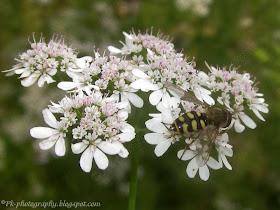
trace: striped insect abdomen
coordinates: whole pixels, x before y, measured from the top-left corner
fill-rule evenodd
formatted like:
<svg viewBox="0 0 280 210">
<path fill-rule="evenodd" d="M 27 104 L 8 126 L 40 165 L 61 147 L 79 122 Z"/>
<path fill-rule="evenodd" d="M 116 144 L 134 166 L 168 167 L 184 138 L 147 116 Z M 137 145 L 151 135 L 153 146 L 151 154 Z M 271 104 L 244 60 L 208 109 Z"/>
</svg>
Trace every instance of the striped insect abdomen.
<svg viewBox="0 0 280 210">
<path fill-rule="evenodd" d="M 188 112 L 179 117 L 172 123 L 171 127 L 171 131 L 172 131 L 175 133 L 181 134 L 194 132 L 200 130 L 204 129 L 207 125 L 207 119 L 205 114 L 203 113 L 192 111 L 190 112 Z"/>
</svg>

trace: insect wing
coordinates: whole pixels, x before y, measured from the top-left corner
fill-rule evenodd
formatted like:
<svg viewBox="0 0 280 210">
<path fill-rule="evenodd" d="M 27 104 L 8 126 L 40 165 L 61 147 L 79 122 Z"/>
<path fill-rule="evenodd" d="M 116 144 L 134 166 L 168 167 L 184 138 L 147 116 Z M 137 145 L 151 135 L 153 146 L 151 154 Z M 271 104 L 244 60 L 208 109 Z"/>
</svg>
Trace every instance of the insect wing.
<svg viewBox="0 0 280 210">
<path fill-rule="evenodd" d="M 167 88 L 170 92 L 172 95 L 177 96 L 183 100 L 194 103 L 200 105 L 208 106 L 206 104 L 200 101 L 194 96 L 178 86 L 173 84 L 174 83 L 169 82 L 165 82 L 165 84 Z"/>
</svg>

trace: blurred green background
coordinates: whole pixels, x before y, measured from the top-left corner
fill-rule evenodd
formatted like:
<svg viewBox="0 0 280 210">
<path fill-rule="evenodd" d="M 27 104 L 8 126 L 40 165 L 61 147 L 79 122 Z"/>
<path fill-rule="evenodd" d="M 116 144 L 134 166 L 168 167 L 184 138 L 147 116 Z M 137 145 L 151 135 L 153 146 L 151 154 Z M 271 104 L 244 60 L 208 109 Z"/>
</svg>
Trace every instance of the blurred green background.
<svg viewBox="0 0 280 210">
<path fill-rule="evenodd" d="M 132 27 L 136 30 L 144 30 L 153 26 L 156 33 L 158 29 L 174 38 L 173 41 L 177 49 L 184 48 L 184 52 L 191 58 L 196 57 L 198 69 L 206 70 L 205 61 L 212 65 L 227 66 L 233 64 L 240 67 L 240 71 L 246 71 L 256 76 L 260 90 L 264 94 L 270 110 L 265 122 L 260 121 L 250 112 L 251 116 L 257 123 L 258 127 L 254 130 L 247 129 L 241 134 L 230 131 L 230 142 L 234 147 L 234 157 L 229 159 L 233 167 L 232 172 L 225 169 L 210 172 L 210 179 L 206 182 L 199 179 L 198 174 L 195 179 L 188 178 L 185 172 L 187 163 L 177 160 L 176 153 L 180 147 L 173 146 L 163 157 L 157 158 L 154 154 L 153 147 L 145 142 L 140 143 L 139 177 L 136 209 L 154 210 L 213 209 L 223 210 L 252 209 L 280 209 L 280 64 L 280 0 L 165 0 L 161 1 L 151 0 L 93 1 L 55 0 L 0 0 L 0 70 L 10 69 L 15 63 L 14 58 L 29 47 L 27 39 L 32 32 L 36 32 L 38 36 L 42 31 L 48 39 L 55 33 L 66 35 L 66 42 L 79 51 L 79 56 L 91 55 L 93 45 L 103 49 L 109 45 L 120 47 L 118 40 L 123 40 L 122 31 L 129 31 Z M 36 87 L 23 88 L 16 76 L 6 78 L 2 73 L 0 80 L 0 199 L 19 201 L 56 201 L 65 200 L 70 202 L 91 201 L 101 202 L 102 206 L 97 209 L 126 209 L 129 185 L 129 158 L 125 160 L 117 157 L 110 157 L 110 164 L 108 170 L 100 171 L 94 166 L 91 174 L 84 173 L 80 168 L 78 163 L 80 156 L 71 154 L 68 149 L 66 157 L 57 158 L 52 151 L 41 151 L 38 147 L 38 142 L 29 136 L 29 128 L 44 124 L 41 111 L 49 104 L 49 100 L 58 101 L 63 94 L 52 85 L 40 89 Z M 2 210 L 7 208 L 1 205 Z"/>
</svg>

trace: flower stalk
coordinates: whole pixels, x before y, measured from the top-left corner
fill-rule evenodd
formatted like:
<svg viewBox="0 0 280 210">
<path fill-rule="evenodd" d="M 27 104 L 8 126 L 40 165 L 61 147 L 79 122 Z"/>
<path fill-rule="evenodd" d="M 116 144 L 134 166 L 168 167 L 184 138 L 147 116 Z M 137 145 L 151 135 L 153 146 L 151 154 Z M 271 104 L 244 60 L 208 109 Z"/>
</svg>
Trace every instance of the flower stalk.
<svg viewBox="0 0 280 210">
<path fill-rule="evenodd" d="M 139 143 L 141 136 L 139 132 L 138 133 L 138 134 L 132 143 L 131 160 L 131 173 L 130 182 L 129 195 L 128 206 L 128 210 L 135 210 L 136 203 L 137 185 L 137 172 L 138 168 L 139 152 Z"/>
</svg>

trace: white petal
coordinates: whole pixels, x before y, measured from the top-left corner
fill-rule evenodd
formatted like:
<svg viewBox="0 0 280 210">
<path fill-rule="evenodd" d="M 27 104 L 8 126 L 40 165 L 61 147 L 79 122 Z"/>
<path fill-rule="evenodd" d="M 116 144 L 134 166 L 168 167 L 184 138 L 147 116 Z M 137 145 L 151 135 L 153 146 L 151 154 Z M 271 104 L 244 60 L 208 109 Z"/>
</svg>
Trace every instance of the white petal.
<svg viewBox="0 0 280 210">
<path fill-rule="evenodd" d="M 198 166 L 194 157 L 189 163 L 186 170 L 187 175 L 191 178 L 194 178 L 198 170 Z"/>
<path fill-rule="evenodd" d="M 117 135 L 120 139 L 121 142 L 128 142 L 135 138 L 135 133 L 132 133 L 128 132 L 126 133 L 122 133 Z"/>
<path fill-rule="evenodd" d="M 109 163 L 109 161 L 107 157 L 102 151 L 97 148 L 96 148 L 94 152 L 94 158 L 95 162 L 98 167 L 98 168 L 103 170 L 107 168 Z"/>
<path fill-rule="evenodd" d="M 60 156 L 64 156 L 66 151 L 65 142 L 63 137 L 61 135 L 55 145 L 55 151 L 56 155 Z"/>
<path fill-rule="evenodd" d="M 139 96 L 133 93 L 128 93 L 128 98 L 131 103 L 136 107 L 139 108 L 143 107 L 144 102 L 143 101 Z"/>
<path fill-rule="evenodd" d="M 87 144 L 82 141 L 82 142 L 77 143 L 73 144 L 71 144 L 71 148 L 73 153 L 75 154 L 79 154 L 83 152 L 86 148 L 88 145 L 89 144 Z"/>
<path fill-rule="evenodd" d="M 108 49 L 111 53 L 112 54 L 118 54 L 122 52 L 121 50 L 115 47 L 111 46 L 109 46 Z"/>
<path fill-rule="evenodd" d="M 230 170 L 232 170 L 232 168 L 227 159 L 225 155 L 222 155 L 220 156 L 225 166 Z"/>
<path fill-rule="evenodd" d="M 207 160 L 207 165 L 211 168 L 216 170 L 221 168 L 221 167 L 220 163 L 213 158 L 211 157 L 210 156 L 208 162 Z"/>
<path fill-rule="evenodd" d="M 90 62 L 94 59 L 90 56 L 85 56 L 76 60 L 78 61 L 76 63 L 79 68 L 84 68 L 87 66 L 85 64 Z"/>
<path fill-rule="evenodd" d="M 43 114 L 44 120 L 49 126 L 54 128 L 57 129 L 58 129 L 58 126 L 57 121 L 55 117 L 52 112 L 48 109 L 44 109 L 42 112 Z"/>
<path fill-rule="evenodd" d="M 164 141 L 163 141 L 156 146 L 154 151 L 156 155 L 156 156 L 160 157 L 161 156 L 167 151 L 171 144 L 170 140 L 168 139 Z"/>
<path fill-rule="evenodd" d="M 270 110 L 266 107 L 268 106 L 256 104 L 255 107 L 260 111 L 264 113 L 268 113 L 269 111 Z"/>
<path fill-rule="evenodd" d="M 232 157 L 233 155 L 233 150 L 231 148 L 227 147 L 226 147 L 222 149 L 224 150 L 223 151 L 226 156 Z"/>
<path fill-rule="evenodd" d="M 148 142 L 147 143 L 154 145 L 161 143 L 161 142 L 166 140 L 166 138 L 164 134 L 156 133 L 148 133 L 144 135 L 144 139 Z"/>
<path fill-rule="evenodd" d="M 132 72 L 134 76 L 135 74 L 135 76 L 140 78 L 143 79 L 149 79 L 150 77 L 145 73 L 141 70 L 137 69 L 133 69 Z"/>
<path fill-rule="evenodd" d="M 178 107 L 180 103 L 180 98 L 176 97 L 171 97 L 169 102 L 170 108 L 174 108 L 173 109 Z"/>
<path fill-rule="evenodd" d="M 163 112 L 162 115 L 162 122 L 166 124 L 172 124 L 174 120 L 170 112 Z"/>
<path fill-rule="evenodd" d="M 245 125 L 252 129 L 255 129 L 256 128 L 256 124 L 255 123 L 250 117 L 245 114 L 239 114 L 240 119 L 244 122 Z"/>
<path fill-rule="evenodd" d="M 80 83 L 68 82 L 61 82 L 59 83 L 58 83 L 57 87 L 63 90 L 71 90 L 76 88 L 79 84 Z"/>
<path fill-rule="evenodd" d="M 53 135 L 58 133 L 57 130 L 51 128 L 45 127 L 35 127 L 31 129 L 30 130 L 30 134 L 33 138 L 37 138 L 41 139 L 48 138 Z"/>
<path fill-rule="evenodd" d="M 205 181 L 207 181 L 208 180 L 210 175 L 209 170 L 207 166 L 208 165 L 205 165 L 199 168 L 199 174 L 201 179 Z"/>
<path fill-rule="evenodd" d="M 154 132 L 159 133 L 169 133 L 168 129 L 158 120 L 156 119 L 151 119 L 147 121 L 146 120 L 145 124 L 148 129 Z"/>
<path fill-rule="evenodd" d="M 60 135 L 56 135 L 52 136 L 48 139 L 41 141 L 39 144 L 40 149 L 45 150 L 47 150 L 53 147 L 57 140 L 59 136 Z"/>
<path fill-rule="evenodd" d="M 119 117 L 121 121 L 125 121 L 128 117 L 128 112 L 125 110 L 120 110 L 118 113 L 118 117 Z"/>
<path fill-rule="evenodd" d="M 110 155 L 114 155 L 119 153 L 120 151 L 120 147 L 117 145 L 109 142 L 103 141 L 102 141 L 96 146 L 100 149 L 105 153 Z"/>
<path fill-rule="evenodd" d="M 262 120 L 262 121 L 266 121 L 265 120 L 259 112 L 258 109 L 254 108 L 252 110 L 258 118 Z"/>
<path fill-rule="evenodd" d="M 162 89 L 158 90 L 157 90 L 151 93 L 149 97 L 149 101 L 153 106 L 154 104 L 154 106 L 158 104 L 161 99 L 163 95 L 163 93 Z"/>
<path fill-rule="evenodd" d="M 214 99 L 210 96 L 206 94 L 203 94 L 201 95 L 203 100 L 208 104 L 210 105 L 214 105 L 215 103 Z"/>
<path fill-rule="evenodd" d="M 34 84 L 38 78 L 40 76 L 34 73 L 33 74 L 26 78 L 22 80 L 21 79 L 21 83 L 24 87 L 28 87 Z"/>
<path fill-rule="evenodd" d="M 129 153 L 126 148 L 125 148 L 121 142 L 117 141 L 113 141 L 112 143 L 116 145 L 116 146 L 120 148 L 120 151 L 119 151 L 118 155 L 123 158 L 127 158 Z"/>
<path fill-rule="evenodd" d="M 163 95 L 162 99 L 162 103 L 165 108 L 170 108 L 170 95 L 167 93 Z"/>
<path fill-rule="evenodd" d="M 85 150 L 81 156 L 80 161 L 80 167 L 81 167 L 83 171 L 88 172 L 90 172 L 92 167 L 92 163 L 94 155 L 94 151 L 92 146 L 89 147 Z"/>
<path fill-rule="evenodd" d="M 236 120 L 234 124 L 234 129 L 235 127 L 236 132 L 240 133 L 244 131 L 245 127 L 238 121 L 240 120 Z"/>
<path fill-rule="evenodd" d="M 124 133 L 128 133 L 126 132 L 132 133 L 136 132 L 135 131 L 134 127 L 127 123 L 123 122 L 120 124 L 120 130 Z"/>
<path fill-rule="evenodd" d="M 196 154 L 197 153 L 195 153 L 191 150 L 186 150 L 184 153 L 184 150 L 180 150 L 179 152 L 178 150 L 177 157 L 182 160 L 183 160 L 183 161 L 192 159 Z"/>
<path fill-rule="evenodd" d="M 43 75 L 39 78 L 38 83 L 38 87 L 43 87 L 43 86 L 46 81 L 46 77 L 47 76 Z"/>
</svg>

